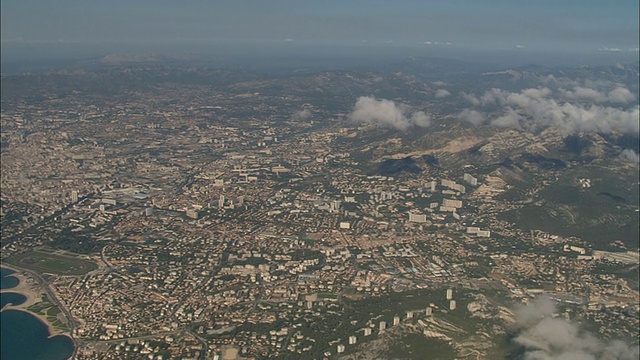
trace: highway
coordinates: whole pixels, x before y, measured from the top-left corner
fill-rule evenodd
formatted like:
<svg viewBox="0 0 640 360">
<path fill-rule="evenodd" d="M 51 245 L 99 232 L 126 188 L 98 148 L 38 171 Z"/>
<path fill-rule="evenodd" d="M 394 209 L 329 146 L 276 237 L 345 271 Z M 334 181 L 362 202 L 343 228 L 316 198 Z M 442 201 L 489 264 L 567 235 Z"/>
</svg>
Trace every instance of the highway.
<svg viewBox="0 0 640 360">
<path fill-rule="evenodd" d="M 69 325 L 70 331 L 69 337 L 71 338 L 74 344 L 74 352 L 71 358 L 74 359 L 77 351 L 77 342 L 74 336 L 74 332 L 76 328 L 80 325 L 73 317 L 70 312 L 59 300 L 51 289 L 48 283 L 37 273 L 11 264 L 11 268 L 18 270 L 27 274 L 38 282 L 38 283 L 45 291 L 49 299 L 53 305 L 59 308 L 66 318 Z"/>
</svg>

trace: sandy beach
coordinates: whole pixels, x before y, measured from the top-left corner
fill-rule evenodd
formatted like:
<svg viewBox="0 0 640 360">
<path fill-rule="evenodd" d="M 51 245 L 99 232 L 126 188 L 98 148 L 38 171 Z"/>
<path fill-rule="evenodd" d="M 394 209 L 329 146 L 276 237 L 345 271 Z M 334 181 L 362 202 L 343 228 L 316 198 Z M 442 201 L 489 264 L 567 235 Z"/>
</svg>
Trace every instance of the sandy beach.
<svg viewBox="0 0 640 360">
<path fill-rule="evenodd" d="M 2 267 L 15 271 L 16 272 L 10 275 L 18 279 L 19 283 L 16 287 L 8 289 L 2 289 L 0 292 L 5 293 L 18 293 L 25 296 L 26 300 L 22 304 L 16 305 L 8 304 L 1 309 L 4 310 L 18 310 L 26 312 L 38 318 L 46 325 L 51 336 L 68 334 L 68 332 L 61 331 L 51 326 L 47 320 L 46 316 L 27 310 L 27 308 L 37 303 L 41 302 L 41 298 L 45 293 L 37 282 L 33 279 L 19 272 L 21 271 L 10 266 L 5 266 L 3 263 Z"/>
</svg>

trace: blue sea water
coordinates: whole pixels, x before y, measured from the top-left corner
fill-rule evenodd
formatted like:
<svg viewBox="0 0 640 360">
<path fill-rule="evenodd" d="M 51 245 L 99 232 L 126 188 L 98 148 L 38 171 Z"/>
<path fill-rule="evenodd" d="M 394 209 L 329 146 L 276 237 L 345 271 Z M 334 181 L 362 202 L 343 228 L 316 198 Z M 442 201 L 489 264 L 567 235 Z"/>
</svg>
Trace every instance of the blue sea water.
<svg viewBox="0 0 640 360">
<path fill-rule="evenodd" d="M 49 338 L 49 333 L 46 325 L 34 316 L 26 312 L 17 310 L 5 310 L 0 313 L 0 335 L 1 339 L 0 356 L 1 360 L 63 360 L 68 358 L 73 354 L 74 348 L 73 342 L 69 337 L 60 335 Z"/>
<path fill-rule="evenodd" d="M 61 360 L 68 359 L 74 353 L 74 345 L 71 338 L 61 335 L 50 337 L 47 326 L 38 318 L 27 312 L 18 310 L 2 310 L 0 314 L 0 360 Z M 18 305 L 26 301 L 26 297 L 20 293 L 7 292 L 0 295 L 2 307 L 9 303 Z M 18 279 L 10 275 L 14 271 L 4 268 L 0 268 L 1 272 L 2 289 L 9 289 L 18 285 Z"/>
<path fill-rule="evenodd" d="M 8 292 L 4 292 L 0 294 L 0 301 L 1 303 L 0 308 L 3 308 L 6 304 L 19 305 L 23 303 L 27 300 L 26 296 L 23 295 L 18 293 Z"/>
<path fill-rule="evenodd" d="M 6 268 L 0 268 L 0 289 L 7 289 L 15 287 L 19 284 L 19 280 L 15 277 L 10 275 L 14 273 L 14 271 Z"/>
</svg>

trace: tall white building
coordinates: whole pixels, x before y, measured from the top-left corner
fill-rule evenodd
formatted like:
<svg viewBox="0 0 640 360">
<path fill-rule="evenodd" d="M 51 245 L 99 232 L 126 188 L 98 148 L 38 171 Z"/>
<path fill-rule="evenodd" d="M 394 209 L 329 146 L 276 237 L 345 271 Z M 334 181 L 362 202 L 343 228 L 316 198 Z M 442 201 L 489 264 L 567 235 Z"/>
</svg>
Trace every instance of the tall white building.
<svg viewBox="0 0 640 360">
<path fill-rule="evenodd" d="M 198 211 L 193 209 L 187 209 L 186 211 L 186 215 L 191 218 L 196 219 L 198 219 L 199 215 Z"/>
<path fill-rule="evenodd" d="M 424 214 L 409 213 L 409 217 L 408 221 L 411 222 L 422 223 L 426 222 L 426 215 Z"/>
<path fill-rule="evenodd" d="M 454 181 L 449 180 L 445 179 L 441 179 L 441 185 L 448 188 L 452 188 L 457 185 Z"/>
<path fill-rule="evenodd" d="M 482 230 L 478 227 L 467 227 L 466 231 L 468 235 L 469 234 L 473 234 L 479 237 L 490 237 L 491 233 L 490 230 Z"/>
<path fill-rule="evenodd" d="M 464 173 L 463 178 L 466 182 L 473 186 L 477 186 L 478 180 L 477 182 L 477 178 L 476 178 L 471 175 L 467 173 Z"/>
<path fill-rule="evenodd" d="M 478 227 L 467 227 L 466 231 L 468 235 L 469 234 L 478 234 L 476 233 L 480 231 L 480 228 Z"/>
<path fill-rule="evenodd" d="M 444 179 L 441 180 L 441 185 L 450 189 L 457 191 L 461 193 L 465 193 L 466 191 L 464 186 L 456 183 L 456 182 Z"/>
<path fill-rule="evenodd" d="M 462 206 L 462 202 L 461 200 L 449 199 L 443 199 L 442 205 L 443 207 L 454 208 L 461 208 Z"/>
<path fill-rule="evenodd" d="M 74 191 L 71 192 L 71 201 L 74 203 L 78 202 L 79 197 L 78 193 L 79 192 L 74 190 Z"/>
<path fill-rule="evenodd" d="M 431 307 L 427 307 L 425 310 L 425 315 L 427 316 L 431 316 L 432 314 L 432 309 Z"/>
</svg>

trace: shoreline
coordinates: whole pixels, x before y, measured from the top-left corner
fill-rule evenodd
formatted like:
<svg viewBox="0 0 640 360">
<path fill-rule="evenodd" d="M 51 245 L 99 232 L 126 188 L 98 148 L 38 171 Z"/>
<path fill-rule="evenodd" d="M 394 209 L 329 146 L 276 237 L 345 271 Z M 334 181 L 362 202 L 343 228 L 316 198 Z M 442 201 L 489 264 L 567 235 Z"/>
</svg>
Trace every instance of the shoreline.
<svg viewBox="0 0 640 360">
<path fill-rule="evenodd" d="M 20 308 L 17 306 L 7 305 L 2 309 L 2 313 L 7 310 L 24 312 L 31 315 L 38 319 L 40 322 L 44 324 L 50 334 L 46 338 L 50 339 L 57 336 L 62 336 L 67 337 L 73 341 L 75 341 L 68 332 L 64 332 L 57 329 L 51 326 L 46 319 L 46 318 L 29 310 Z"/>
<path fill-rule="evenodd" d="M 43 294 L 46 296 L 46 294 L 32 278 L 20 273 L 21 270 L 2 264 L 2 266 L 15 272 L 9 275 L 17 278 L 19 281 L 18 285 L 12 288 L 2 289 L 0 291 L 2 293 L 17 293 L 26 297 L 26 300 L 22 303 L 18 305 L 8 304 L 3 307 L 0 311 L 11 310 L 23 311 L 30 314 L 35 317 L 47 327 L 49 334 L 48 338 L 60 335 L 69 337 L 73 340 L 70 332 L 60 330 L 52 326 L 47 319 L 46 315 L 39 314 L 27 309 L 29 307 L 42 301 L 41 298 Z"/>
</svg>

